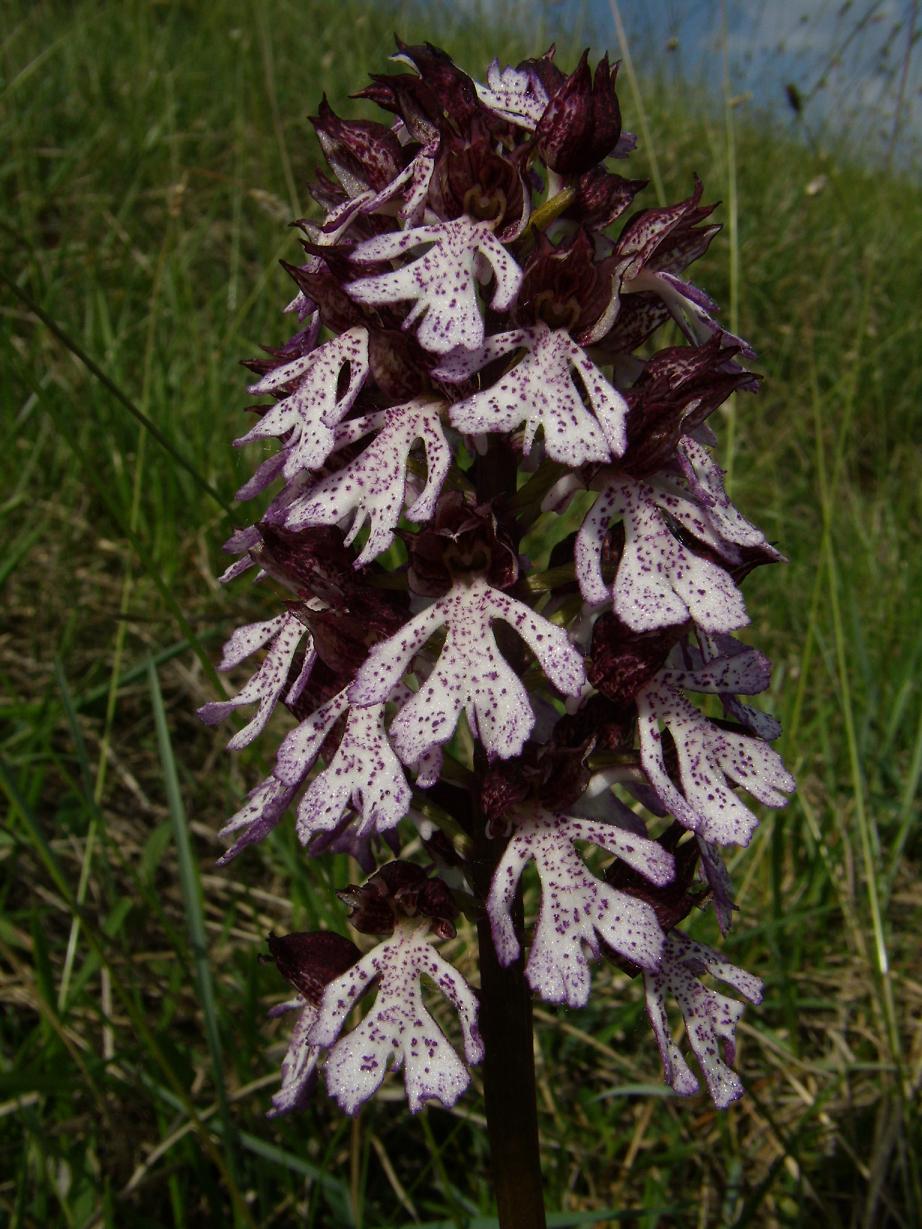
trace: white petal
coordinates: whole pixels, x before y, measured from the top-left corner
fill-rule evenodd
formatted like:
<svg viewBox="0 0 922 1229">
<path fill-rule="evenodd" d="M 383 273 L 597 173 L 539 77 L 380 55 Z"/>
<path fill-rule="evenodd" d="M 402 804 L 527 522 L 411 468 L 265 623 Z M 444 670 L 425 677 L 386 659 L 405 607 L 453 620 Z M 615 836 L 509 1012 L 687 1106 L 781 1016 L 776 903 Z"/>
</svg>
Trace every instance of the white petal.
<svg viewBox="0 0 922 1229">
<path fill-rule="evenodd" d="M 351 710 L 340 744 L 328 767 L 314 779 L 299 805 L 297 831 L 302 844 L 307 844 L 317 832 L 335 829 L 350 803 L 362 817 L 358 827 L 359 835 L 382 832 L 394 827 L 406 813 L 412 795 L 402 768 L 387 739 L 382 726 L 384 705 L 376 705 Z"/>
<path fill-rule="evenodd" d="M 239 664 L 259 648 L 263 647 L 279 633 L 283 626 L 291 617 L 286 612 L 271 619 L 243 626 L 235 630 L 223 647 L 221 661 L 217 669 L 223 672 L 228 671 Z"/>
<path fill-rule="evenodd" d="M 272 1097 L 272 1109 L 267 1116 L 273 1118 L 289 1113 L 302 1107 L 320 1052 L 320 1048 L 309 1043 L 308 1036 L 316 1019 L 317 1007 L 302 999 L 303 1006 L 293 1031 L 288 1049 L 281 1068 L 282 1086 Z"/>
<path fill-rule="evenodd" d="M 225 866 L 246 847 L 262 839 L 277 826 L 294 797 L 298 786 L 287 785 L 271 775 L 250 792 L 245 803 L 225 824 L 218 834 L 224 839 L 243 832 L 218 861 L 219 866 Z"/>
<path fill-rule="evenodd" d="M 389 638 L 375 645 L 358 673 L 349 693 L 351 702 L 362 706 L 381 702 L 387 699 L 408 669 L 413 658 L 422 646 L 445 620 L 442 603 L 436 602 L 422 611 Z"/>
<path fill-rule="evenodd" d="M 274 774 L 285 784 L 296 786 L 301 783 L 312 766 L 327 735 L 340 717 L 348 708 L 348 689 L 344 689 L 319 708 L 286 736 L 279 748 Z"/>
<path fill-rule="evenodd" d="M 517 334 L 502 334 L 499 338 L 515 338 L 528 349 L 520 362 L 490 387 L 451 407 L 452 425 L 468 434 L 486 431 L 511 431 L 525 423 L 524 451 L 528 454 L 539 426 L 543 429 L 546 454 L 552 459 L 574 467 L 593 461 L 606 461 L 623 452 L 626 445 L 625 418 L 628 406 L 564 329 L 551 332 L 544 324 Z M 597 418 L 587 410 L 573 379 L 571 368 L 575 366 Z"/>
<path fill-rule="evenodd" d="M 747 844 L 758 822 L 755 816 L 727 786 L 727 777 L 746 788 L 757 800 L 774 807 L 786 805 L 785 794 L 796 787 L 777 753 L 760 740 L 720 729 L 708 720 L 690 702 L 656 678 L 638 693 L 637 702 L 642 766 L 664 804 L 686 826 L 714 844 Z M 661 745 L 660 722 L 672 733 L 679 761 L 679 773 L 684 794 L 675 787 L 666 771 Z"/>
<path fill-rule="evenodd" d="M 295 390 L 269 410 L 249 432 L 234 442 L 239 445 L 266 438 L 289 436 L 284 471 L 286 477 L 291 477 L 301 469 L 318 469 L 334 449 L 335 437 L 332 429 L 346 416 L 356 399 L 369 370 L 367 329 L 357 325 L 310 353 L 270 372 L 249 390 L 262 395 L 298 380 Z M 342 374 L 347 368 L 349 373 L 348 384 L 340 397 L 339 390 Z"/>
<path fill-rule="evenodd" d="M 725 632 L 748 623 L 742 596 L 725 571 L 683 546 L 669 528 L 657 505 L 657 495 L 648 485 L 624 478 L 609 483 L 593 506 L 577 536 L 575 552 L 577 575 L 585 600 L 599 603 L 604 587 L 600 562 L 606 529 L 613 518 L 622 518 L 626 541 L 613 588 L 614 610 L 635 632 L 673 625 L 690 617 L 704 630 Z"/>
<path fill-rule="evenodd" d="M 287 613 L 265 624 L 255 624 L 239 630 L 243 634 L 237 642 L 233 636 L 226 647 L 233 646 L 232 652 L 239 655 L 235 660 L 241 660 L 262 643 L 266 643 L 265 631 L 271 624 L 276 629 L 270 647 L 259 669 L 240 692 L 230 700 L 209 703 L 198 710 L 200 718 L 207 724 L 216 724 L 237 707 L 254 703 L 258 704 L 257 712 L 251 721 L 231 738 L 227 745 L 230 750 L 237 750 L 249 744 L 261 732 L 285 689 L 290 668 L 299 645 L 307 630 L 294 614 Z M 307 657 L 312 658 L 312 643 L 309 638 Z"/>
<path fill-rule="evenodd" d="M 416 336 L 422 346 L 433 353 L 446 354 L 460 346 L 472 351 L 482 345 L 484 332 L 477 294 L 477 255 L 487 260 L 496 277 L 496 289 L 491 306 L 502 311 L 510 305 L 521 283 L 521 271 L 487 225 L 464 218 L 371 239 L 359 244 L 352 256 L 359 263 L 396 257 L 422 245 L 430 245 L 421 256 L 401 268 L 355 281 L 346 288 L 355 301 L 377 305 L 410 300 L 415 304 L 405 322 L 405 328 L 423 317 Z"/>
<path fill-rule="evenodd" d="M 646 976 L 648 1010 L 659 1043 L 667 1081 L 683 1096 L 697 1090 L 697 1082 L 669 1033 L 665 1010 L 665 996 L 675 997 L 684 1018 L 688 1039 L 701 1067 L 712 1099 L 718 1107 L 725 1108 L 743 1093 L 742 1083 L 728 1065 L 734 1059 L 736 1026 L 743 1012 L 742 1004 L 702 985 L 698 978 L 704 971 L 731 985 L 753 1003 L 761 1002 L 762 986 L 758 979 L 728 963 L 713 949 L 694 942 L 678 931 L 671 931 L 667 937 L 660 970 Z"/>
<path fill-rule="evenodd" d="M 547 1001 L 582 1006 L 588 999 L 591 981 L 586 953 L 599 955 L 599 936 L 631 961 L 645 968 L 657 968 L 663 939 L 652 907 L 617 890 L 590 874 L 573 846 L 573 840 L 591 839 L 596 825 L 543 811 L 519 821 L 493 879 L 487 906 L 499 959 L 508 965 L 519 951 L 508 912 L 525 862 L 534 859 L 542 887 L 541 904 L 525 972 L 530 986 Z M 656 875 L 662 873 L 656 859 L 647 858 Z M 632 845 L 640 845 L 640 838 L 630 838 Z"/>
<path fill-rule="evenodd" d="M 337 524 L 351 517 L 352 523 L 345 540 L 350 544 L 366 521 L 370 521 L 370 535 L 356 561 L 356 566 L 363 566 L 391 545 L 407 494 L 407 460 L 417 439 L 423 439 L 429 473 L 424 489 L 406 513 L 411 519 L 424 520 L 430 517 L 451 463 L 451 452 L 442 432 L 437 403 L 420 399 L 384 411 L 381 430 L 366 450 L 347 466 L 316 483 L 290 505 L 286 520 L 287 527 L 295 530 L 310 526 Z"/>
<path fill-rule="evenodd" d="M 515 629 L 532 651 L 549 679 L 564 694 L 578 696 L 586 683 L 585 670 L 582 657 L 570 640 L 566 630 L 552 623 L 523 603 L 497 590 L 488 590 L 489 608 L 493 617 L 502 619 Z"/>
<path fill-rule="evenodd" d="M 764 534 L 744 518 L 727 497 L 723 481 L 723 472 L 703 445 L 686 435 L 680 445 L 692 466 L 703 491 L 709 496 L 711 501 L 708 511 L 710 520 L 719 534 L 728 541 L 743 545 L 755 546 L 765 542 Z"/>
<path fill-rule="evenodd" d="M 354 1113 L 380 1085 L 392 1056 L 394 1069 L 404 1068 L 410 1110 L 416 1113 L 428 1099 L 450 1107 L 470 1082 L 468 1072 L 423 1004 L 419 978 L 426 973 L 459 1009 L 468 1061 L 478 1061 L 482 1051 L 476 1027 L 476 1000 L 472 992 L 411 924 L 399 925 L 394 935 L 380 943 L 355 966 L 326 987 L 317 1022 L 309 1036 L 313 1045 L 334 1046 L 326 1064 L 327 1089 L 347 1112 Z M 378 978 L 375 1003 L 359 1026 L 345 1038 L 337 1039 L 352 1005 L 367 987 L 372 976 Z"/>
</svg>

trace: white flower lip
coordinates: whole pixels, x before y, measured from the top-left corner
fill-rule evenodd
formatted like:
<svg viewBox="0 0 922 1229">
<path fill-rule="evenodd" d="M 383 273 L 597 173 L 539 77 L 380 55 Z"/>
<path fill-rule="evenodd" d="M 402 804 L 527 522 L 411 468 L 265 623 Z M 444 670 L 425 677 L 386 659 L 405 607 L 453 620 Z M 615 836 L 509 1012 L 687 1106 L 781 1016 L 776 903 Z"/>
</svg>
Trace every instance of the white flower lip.
<svg viewBox="0 0 922 1229">
<path fill-rule="evenodd" d="M 477 579 L 470 585 L 457 584 L 448 594 L 419 614 L 394 636 L 375 646 L 357 676 L 350 694 L 353 704 L 378 704 L 402 677 L 417 652 L 439 626 L 445 625 L 448 634 L 437 664 L 419 690 L 404 704 L 389 730 L 394 747 L 403 762 L 410 764 L 452 736 L 460 711 L 464 711 L 473 730 L 491 757 L 508 758 L 519 753 L 535 721 L 527 692 L 518 677 L 499 652 L 489 625 L 498 618 L 513 627 L 531 648 L 549 679 L 566 694 L 577 695 L 585 681 L 582 659 L 564 630 L 542 618 L 521 602 Z"/>
<path fill-rule="evenodd" d="M 395 270 L 359 279 L 348 285 L 348 292 L 357 302 L 378 305 L 412 300 L 414 305 L 403 325 L 408 328 L 422 317 L 416 336 L 427 351 L 444 355 L 459 347 L 475 350 L 483 343 L 484 326 L 477 299 L 477 286 L 492 271 L 497 285 L 490 305 L 496 310 L 507 310 L 517 294 L 522 274 L 515 262 L 487 224 L 464 218 L 365 240 L 356 247 L 352 259 L 359 263 L 392 259 L 425 245 L 427 250 L 411 262 Z"/>
</svg>

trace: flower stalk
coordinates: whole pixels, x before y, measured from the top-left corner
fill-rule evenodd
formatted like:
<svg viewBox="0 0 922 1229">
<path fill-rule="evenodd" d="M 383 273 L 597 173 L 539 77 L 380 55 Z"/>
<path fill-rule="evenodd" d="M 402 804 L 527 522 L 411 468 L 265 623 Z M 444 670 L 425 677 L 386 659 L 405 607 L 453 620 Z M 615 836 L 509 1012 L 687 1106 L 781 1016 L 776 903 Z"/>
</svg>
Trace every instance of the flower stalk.
<svg viewBox="0 0 922 1229">
<path fill-rule="evenodd" d="M 436 47 L 397 45 L 398 74 L 376 76 L 360 95 L 384 108 L 387 123 L 341 120 L 324 100 L 313 122 L 332 174 L 312 187 L 323 221 L 300 221 L 303 263 L 285 266 L 295 283 L 293 338 L 250 362 L 255 421 L 235 442 L 263 455 L 237 499 L 267 498 L 262 513 L 231 537 L 225 583 L 250 573 L 266 594 L 266 617 L 235 631 L 225 646 L 221 670 L 260 659 L 234 696 L 199 710 L 208 724 L 256 707 L 227 745 L 243 750 L 286 708 L 291 719 L 272 768 L 225 825 L 226 865 L 292 814 L 307 858 L 348 852 L 363 875 L 339 894 L 358 942 L 331 931 L 272 938 L 269 952 L 296 995 L 271 1011 L 296 1017 L 272 1115 L 308 1106 L 319 1074 L 345 1113 L 356 1114 L 392 1071 L 402 1071 L 410 1110 L 454 1104 L 482 1069 L 495 1196 L 503 1229 L 544 1226 L 532 1026 L 532 998 L 576 1008 L 626 975 L 642 987 L 666 1081 L 679 1096 L 697 1093 L 699 1080 L 672 1031 L 677 1008 L 708 1094 L 724 1108 L 744 1091 L 731 1065 L 741 1002 L 700 981 L 705 974 L 756 1003 L 761 983 L 679 928 L 690 915 L 710 910 L 725 934 L 737 906 L 721 850 L 749 842 L 759 820 L 737 791 L 780 807 L 795 784 L 771 746 L 778 722 L 743 699 L 769 687 L 770 663 L 732 634 L 750 621 L 740 586 L 751 569 L 783 558 L 727 498 L 709 418 L 734 390 L 757 391 L 748 344 L 721 326 L 714 303 L 684 276 L 717 234 L 697 178 L 687 199 L 663 208 L 634 209 L 643 184 L 614 170 L 636 142 L 622 127 L 613 66 L 583 57 L 569 75 L 547 54 L 473 80 Z M 462 950 L 461 912 L 477 930 L 477 954 Z"/>
</svg>

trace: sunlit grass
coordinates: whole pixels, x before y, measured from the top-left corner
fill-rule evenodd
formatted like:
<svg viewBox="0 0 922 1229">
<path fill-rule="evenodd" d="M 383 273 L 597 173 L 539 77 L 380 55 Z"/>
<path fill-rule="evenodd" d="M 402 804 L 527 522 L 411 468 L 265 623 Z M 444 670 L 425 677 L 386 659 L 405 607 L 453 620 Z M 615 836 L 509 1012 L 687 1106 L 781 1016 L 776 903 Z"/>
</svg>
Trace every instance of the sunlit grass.
<svg viewBox="0 0 922 1229">
<path fill-rule="evenodd" d="M 257 957 L 268 931 L 343 926 L 333 889 L 351 875 L 344 858 L 305 864 L 290 824 L 227 871 L 215 871 L 216 829 L 266 767 L 255 750 L 231 762 L 193 712 L 219 685 L 211 665 L 227 630 L 271 600 L 243 583 L 227 594 L 215 584 L 232 495 L 248 464 L 229 447 L 247 397 L 237 360 L 284 338 L 287 280 L 276 261 L 298 250 L 286 222 L 304 210 L 316 146 L 307 119 L 325 89 L 335 106 L 384 63 L 394 26 L 409 39 L 433 38 L 478 72 L 493 55 L 534 55 L 555 32 L 564 64 L 573 58 L 575 32 L 513 29 L 490 42 L 483 27 L 410 9 L 372 16 L 355 3 L 16 4 L 0 35 L 0 208 L 3 449 L 0 676 L 5 694 L 2 779 L 10 820 L 0 838 L 3 1017 L 0 1021 L 0 1209 L 13 1226 L 489 1224 L 490 1196 L 481 1106 L 476 1095 L 413 1121 L 387 1097 L 348 1123 L 322 1097 L 299 1119 L 264 1121 L 287 1029 L 264 1018 L 285 990 Z M 741 909 L 728 954 L 767 979 L 767 1004 L 746 1016 L 739 1062 L 751 1094 L 727 1114 L 665 1096 L 637 985 L 600 967 L 591 1006 L 581 1012 L 539 1011 L 539 1092 L 549 1204 L 575 1226 L 579 1214 L 621 1208 L 637 1226 L 758 1225 L 913 1226 L 922 1220 L 914 1099 L 920 1085 L 919 781 L 922 770 L 922 565 L 918 545 L 922 429 L 917 239 L 922 230 L 919 187 L 785 141 L 759 116 L 697 108 L 692 95 L 671 93 L 638 61 L 637 94 L 621 89 L 627 126 L 648 127 L 667 199 L 688 195 L 697 170 L 709 197 L 735 203 L 738 225 L 718 239 L 696 276 L 756 342 L 767 383 L 759 398 L 740 397 L 719 430 L 732 438 L 734 497 L 792 560 L 746 582 L 755 640 L 774 656 L 783 753 L 801 782 L 797 800 L 767 821 L 734 866 Z"/>
</svg>

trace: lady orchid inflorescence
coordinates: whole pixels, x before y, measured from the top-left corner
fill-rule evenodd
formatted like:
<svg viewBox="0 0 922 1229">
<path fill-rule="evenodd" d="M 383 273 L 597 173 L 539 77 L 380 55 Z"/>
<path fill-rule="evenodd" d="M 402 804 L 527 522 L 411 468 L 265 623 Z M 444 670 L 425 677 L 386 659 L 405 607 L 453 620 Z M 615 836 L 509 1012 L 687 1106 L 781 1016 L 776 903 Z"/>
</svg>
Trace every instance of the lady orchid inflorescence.
<svg viewBox="0 0 922 1229">
<path fill-rule="evenodd" d="M 313 122 L 334 178 L 319 177 L 311 192 L 326 214 L 320 225 L 302 220 L 304 263 L 291 267 L 298 330 L 287 344 L 252 362 L 255 423 L 235 443 L 246 448 L 277 440 L 237 498 L 273 493 L 261 518 L 232 536 L 226 581 L 252 569 L 285 590 L 267 619 L 238 629 L 224 647 L 223 671 L 262 655 L 238 694 L 200 710 L 208 724 L 243 709 L 250 719 L 228 743 L 235 751 L 254 741 L 281 702 L 297 722 L 280 743 L 273 769 L 225 826 L 228 862 L 292 814 L 306 853 L 349 852 L 369 878 L 341 893 L 356 931 L 378 939 L 370 948 L 328 931 L 270 939 L 271 953 L 297 995 L 278 1009 L 298 1012 L 274 1113 L 302 1106 L 318 1069 L 339 1105 L 354 1114 L 392 1068 L 403 1068 L 410 1108 L 456 1102 L 484 1053 L 478 993 L 438 951 L 460 914 L 487 919 L 500 966 L 522 962 L 530 990 L 549 1003 L 581 1007 L 612 964 L 641 979 L 668 1084 L 687 1095 L 699 1082 L 673 1032 L 676 1009 L 713 1102 L 725 1107 L 743 1092 L 731 1064 L 741 1001 L 702 982 L 704 975 L 757 1004 L 761 983 L 679 929 L 691 910 L 710 907 L 726 933 L 735 904 L 722 852 L 750 841 L 758 820 L 734 789 L 778 807 L 795 785 L 770 743 L 781 732 L 775 720 L 741 700 L 769 687 L 769 661 L 732 635 L 749 621 L 738 585 L 751 569 L 782 557 L 728 500 L 708 419 L 733 391 L 756 389 L 747 344 L 721 327 L 710 299 L 683 276 L 716 234 L 697 179 L 688 198 L 666 208 L 632 210 L 642 184 L 614 172 L 606 161 L 629 153 L 607 57 L 590 73 L 586 53 L 568 76 L 546 55 L 473 81 L 436 47 L 399 45 L 395 58 L 412 71 L 377 77 L 360 94 L 394 116 L 390 124 L 339 119 L 324 100 Z M 450 1001 L 460 1025 L 461 1047 L 450 1043 L 422 1000 L 427 982 Z M 537 916 L 521 921 L 522 877 L 531 863 L 541 885 Z M 540 516 L 549 560 L 537 571 L 521 544 Z M 671 321 L 682 341 L 657 349 L 653 338 Z"/>
</svg>

